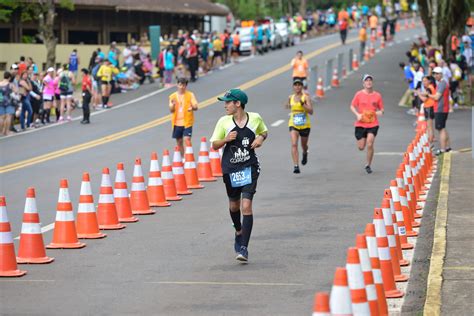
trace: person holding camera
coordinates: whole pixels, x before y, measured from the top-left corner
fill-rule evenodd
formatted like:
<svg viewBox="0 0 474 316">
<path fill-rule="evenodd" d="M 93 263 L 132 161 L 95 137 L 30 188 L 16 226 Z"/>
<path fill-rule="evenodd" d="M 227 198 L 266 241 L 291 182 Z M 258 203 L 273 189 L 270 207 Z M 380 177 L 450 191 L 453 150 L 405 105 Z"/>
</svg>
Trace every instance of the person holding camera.
<svg viewBox="0 0 474 316">
<path fill-rule="evenodd" d="M 298 174 L 300 173 L 298 143 L 300 136 L 301 138 L 301 146 L 303 151 L 302 156 L 301 164 L 306 166 L 308 154 L 308 143 L 311 125 L 309 115 L 313 115 L 313 108 L 310 96 L 303 91 L 304 87 L 304 81 L 297 77 L 293 82 L 294 93 L 289 98 L 286 107 L 291 111 L 288 125 L 291 139 L 291 153 L 294 166 L 293 173 Z"/>
</svg>

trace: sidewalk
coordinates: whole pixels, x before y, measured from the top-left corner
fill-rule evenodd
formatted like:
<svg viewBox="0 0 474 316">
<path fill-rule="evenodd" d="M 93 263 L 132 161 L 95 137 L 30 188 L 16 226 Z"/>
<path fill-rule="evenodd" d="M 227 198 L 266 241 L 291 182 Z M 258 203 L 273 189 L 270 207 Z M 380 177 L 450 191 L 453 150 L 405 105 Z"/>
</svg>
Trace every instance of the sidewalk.
<svg viewBox="0 0 474 316">
<path fill-rule="evenodd" d="M 474 311 L 474 214 L 474 160 L 471 152 L 465 152 L 463 153 L 454 153 L 451 157 L 451 171 L 449 183 L 449 187 L 447 221 L 447 233 L 446 254 L 442 274 L 443 280 L 441 294 L 441 315 L 472 315 Z"/>
</svg>

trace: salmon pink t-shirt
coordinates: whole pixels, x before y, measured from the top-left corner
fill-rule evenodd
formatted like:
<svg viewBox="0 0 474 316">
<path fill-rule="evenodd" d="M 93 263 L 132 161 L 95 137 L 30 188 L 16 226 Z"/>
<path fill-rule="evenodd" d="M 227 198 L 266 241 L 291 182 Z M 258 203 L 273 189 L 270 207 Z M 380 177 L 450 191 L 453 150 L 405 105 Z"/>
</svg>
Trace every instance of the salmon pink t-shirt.
<svg viewBox="0 0 474 316">
<path fill-rule="evenodd" d="M 54 80 L 48 73 L 43 80 L 44 84 L 44 86 L 43 95 L 49 97 L 54 96 L 55 93 Z"/>
<path fill-rule="evenodd" d="M 362 114 L 367 111 L 368 112 L 374 112 L 384 110 L 384 106 L 382 97 L 380 93 L 374 91 L 371 93 L 367 93 L 363 90 L 359 90 L 355 95 L 352 101 L 352 106 L 354 106 L 358 113 Z M 355 120 L 354 126 L 359 127 L 367 128 L 371 128 L 379 125 L 378 119 L 375 114 L 373 122 L 368 123 Z"/>
</svg>

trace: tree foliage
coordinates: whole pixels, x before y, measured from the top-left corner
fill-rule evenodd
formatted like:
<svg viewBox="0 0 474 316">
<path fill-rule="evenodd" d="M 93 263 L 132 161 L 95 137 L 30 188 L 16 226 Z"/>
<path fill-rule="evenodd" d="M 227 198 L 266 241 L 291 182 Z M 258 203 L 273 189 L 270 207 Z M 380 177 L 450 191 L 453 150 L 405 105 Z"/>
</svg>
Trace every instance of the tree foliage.
<svg viewBox="0 0 474 316">
<path fill-rule="evenodd" d="M 0 0 L 0 21 L 11 21 L 13 14 L 17 12 L 20 14 L 20 18 L 22 22 L 28 22 L 33 21 L 38 23 L 38 37 L 44 42 L 47 52 L 47 67 L 54 66 L 56 58 L 56 49 L 57 39 L 54 33 L 54 26 L 56 15 L 56 7 L 58 7 L 70 10 L 74 10 L 74 4 L 72 0 L 61 0 L 56 5 L 54 0 L 41 0 L 30 2 L 24 2 L 12 0 Z"/>
<path fill-rule="evenodd" d="M 447 54 L 450 47 L 449 43 L 450 35 L 463 33 L 465 25 L 471 11 L 474 6 L 474 0 L 418 0 L 420 14 L 426 29 L 429 40 L 434 45 L 442 45 L 444 48 L 444 53 Z"/>
</svg>

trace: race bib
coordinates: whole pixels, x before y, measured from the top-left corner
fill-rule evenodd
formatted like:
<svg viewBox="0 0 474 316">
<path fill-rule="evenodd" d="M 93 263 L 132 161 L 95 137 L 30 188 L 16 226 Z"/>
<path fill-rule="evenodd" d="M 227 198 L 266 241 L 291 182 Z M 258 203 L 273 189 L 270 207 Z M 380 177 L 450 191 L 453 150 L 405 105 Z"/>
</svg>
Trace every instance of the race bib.
<svg viewBox="0 0 474 316">
<path fill-rule="evenodd" d="M 231 185 L 234 189 L 235 188 L 241 187 L 252 183 L 251 171 L 251 167 L 250 166 L 235 172 L 229 174 L 230 177 Z"/>
<path fill-rule="evenodd" d="M 306 113 L 294 113 L 293 116 L 293 124 L 298 127 L 298 126 L 302 126 L 306 125 Z"/>
</svg>

